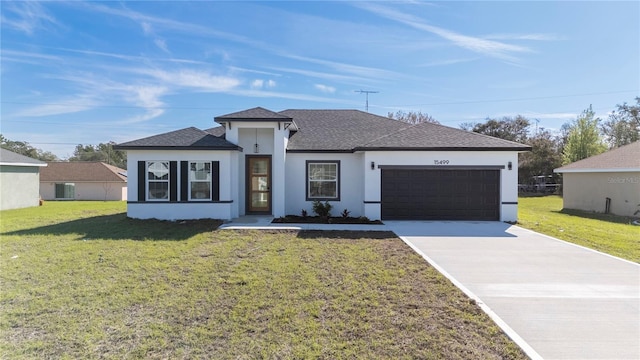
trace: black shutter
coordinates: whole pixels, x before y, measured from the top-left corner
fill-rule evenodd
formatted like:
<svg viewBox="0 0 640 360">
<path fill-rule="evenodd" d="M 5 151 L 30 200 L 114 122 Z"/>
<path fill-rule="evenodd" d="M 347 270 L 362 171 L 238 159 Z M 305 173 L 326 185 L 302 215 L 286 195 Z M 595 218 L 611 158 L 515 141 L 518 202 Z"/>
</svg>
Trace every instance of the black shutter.
<svg viewBox="0 0 640 360">
<path fill-rule="evenodd" d="M 138 201 L 142 201 L 141 202 L 145 201 L 146 197 L 146 179 L 147 175 L 146 168 L 146 162 L 144 161 L 138 161 Z"/>
<path fill-rule="evenodd" d="M 189 176 L 188 161 L 181 161 L 180 168 L 180 177 L 181 181 L 180 192 L 180 200 L 183 201 L 188 201 Z"/>
<path fill-rule="evenodd" d="M 219 161 L 212 161 L 211 166 L 212 191 L 212 201 L 219 201 L 220 199 L 220 178 Z"/>
<path fill-rule="evenodd" d="M 170 191 L 170 201 L 172 202 L 176 202 L 177 200 L 177 161 L 170 161 L 169 173 Z"/>
</svg>

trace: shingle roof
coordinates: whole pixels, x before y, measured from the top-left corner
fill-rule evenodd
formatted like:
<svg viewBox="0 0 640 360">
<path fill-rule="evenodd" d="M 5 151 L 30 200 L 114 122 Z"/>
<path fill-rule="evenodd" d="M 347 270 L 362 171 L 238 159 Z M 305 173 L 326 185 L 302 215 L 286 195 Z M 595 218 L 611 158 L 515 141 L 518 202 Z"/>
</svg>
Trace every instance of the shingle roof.
<svg viewBox="0 0 640 360">
<path fill-rule="evenodd" d="M 432 123 L 422 123 L 407 127 L 395 133 L 389 134 L 365 144 L 362 148 L 369 150 L 405 149 L 414 150 L 454 150 L 463 149 L 467 150 L 471 149 L 476 150 L 502 150 L 506 149 L 510 150 L 523 151 L 531 150 L 530 146 L 485 135 Z"/>
<path fill-rule="evenodd" d="M 254 108 L 237 112 L 220 116 L 214 118 L 214 121 L 218 122 L 222 122 L 231 120 L 236 121 L 278 121 L 291 120 L 290 118 L 280 113 L 274 112 L 270 110 L 265 109 L 261 107 Z"/>
<path fill-rule="evenodd" d="M 593 172 L 616 171 L 640 171 L 640 140 L 633 143 L 613 149 L 604 153 L 587 158 L 564 166 L 554 170 L 554 172 L 562 173 L 565 172 Z"/>
<path fill-rule="evenodd" d="M 48 166 L 40 171 L 40 181 L 81 182 L 127 182 L 126 170 L 101 162 L 47 162 Z"/>
<path fill-rule="evenodd" d="M 524 151 L 531 150 L 530 146 L 432 123 L 425 123 L 414 125 L 357 110 L 285 110 L 280 113 L 291 117 L 300 130 L 291 136 L 287 150 L 292 151 L 342 151 L 371 150 L 497 150 Z"/>
<path fill-rule="evenodd" d="M 208 133 L 217 137 L 222 137 L 223 139 L 226 131 L 226 129 L 222 126 L 219 126 L 203 130 Z"/>
<path fill-rule="evenodd" d="M 227 141 L 223 138 L 215 136 L 202 130 L 192 127 L 187 128 L 123 143 L 114 146 L 114 149 L 132 150 L 139 149 L 150 149 L 197 150 L 239 150 L 240 147 Z"/>
<path fill-rule="evenodd" d="M 0 165 L 25 166 L 33 166 L 46 167 L 47 165 L 45 162 L 38 160 L 7 150 L 3 148 L 0 148 Z"/>
</svg>

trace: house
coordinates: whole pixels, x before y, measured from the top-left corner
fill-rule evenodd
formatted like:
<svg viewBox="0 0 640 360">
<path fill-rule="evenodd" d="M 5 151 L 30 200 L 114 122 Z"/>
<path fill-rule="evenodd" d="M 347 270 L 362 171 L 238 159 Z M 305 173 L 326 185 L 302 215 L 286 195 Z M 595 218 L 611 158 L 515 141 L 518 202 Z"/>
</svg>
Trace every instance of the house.
<svg viewBox="0 0 640 360">
<path fill-rule="evenodd" d="M 587 211 L 610 213 L 623 216 L 634 216 L 640 208 L 640 140 L 631 144 L 619 147 L 601 154 L 590 157 L 564 166 L 554 170 L 554 172 L 563 174 L 563 207 L 569 209 L 577 209 Z"/>
<path fill-rule="evenodd" d="M 113 148 L 127 151 L 129 187 L 127 213 L 134 218 L 184 219 L 207 218 L 229 219 L 248 214 L 264 214 L 276 217 L 301 213 L 302 208 L 311 213 L 313 200 L 329 201 L 338 213 L 347 208 L 353 216 L 365 216 L 371 219 L 403 219 L 486 220 L 516 221 L 517 215 L 517 170 L 518 152 L 531 150 L 529 146 L 431 123 L 413 125 L 356 110 L 288 110 L 276 112 L 259 107 L 213 118 L 221 126 L 203 130 L 192 127 L 119 144 Z"/>
<path fill-rule="evenodd" d="M 32 158 L 15 153 L 5 149 L 0 149 L 0 210 L 4 210 L 38 206 L 39 204 L 39 184 L 40 170 L 48 165 L 46 163 Z"/>
<path fill-rule="evenodd" d="M 40 174 L 40 195 L 45 200 L 78 200 L 121 201 L 127 199 L 127 174 L 126 170 L 101 162 L 47 162 L 48 166 Z"/>
</svg>

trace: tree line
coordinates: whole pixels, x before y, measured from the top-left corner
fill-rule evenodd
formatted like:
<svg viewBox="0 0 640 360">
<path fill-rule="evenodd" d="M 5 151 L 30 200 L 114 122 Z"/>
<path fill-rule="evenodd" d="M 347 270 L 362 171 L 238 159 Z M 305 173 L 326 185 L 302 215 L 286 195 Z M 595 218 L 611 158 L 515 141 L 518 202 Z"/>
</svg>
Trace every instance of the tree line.
<svg viewBox="0 0 640 360">
<path fill-rule="evenodd" d="M 640 97 L 635 97 L 635 104 L 627 104 L 617 105 L 615 110 L 611 112 L 605 121 L 597 117 L 591 106 L 583 111 L 576 119 L 561 126 L 559 133 L 554 133 L 544 128 L 532 127 L 538 121 L 529 119 L 521 115 L 511 117 L 489 118 L 480 123 L 464 123 L 459 126 L 462 129 L 532 146 L 532 151 L 519 154 L 519 183 L 527 183 L 534 176 L 554 175 L 553 170 L 563 165 L 602 153 L 610 149 L 626 145 L 640 140 Z M 439 123 L 434 118 L 427 114 L 419 112 L 409 112 L 399 111 L 395 113 L 389 113 L 387 117 L 414 124 L 424 122 Z"/>
<path fill-rule="evenodd" d="M 97 161 L 102 162 L 124 169 L 127 167 L 127 159 L 125 151 L 117 150 L 112 149 L 115 143 L 111 141 L 106 143 L 100 143 L 96 145 L 88 145 L 78 144 L 75 148 L 72 156 L 65 161 Z M 43 161 L 62 161 L 56 155 L 50 152 L 34 147 L 27 142 L 9 140 L 0 133 L 0 147 L 19 154 L 35 159 Z"/>
</svg>

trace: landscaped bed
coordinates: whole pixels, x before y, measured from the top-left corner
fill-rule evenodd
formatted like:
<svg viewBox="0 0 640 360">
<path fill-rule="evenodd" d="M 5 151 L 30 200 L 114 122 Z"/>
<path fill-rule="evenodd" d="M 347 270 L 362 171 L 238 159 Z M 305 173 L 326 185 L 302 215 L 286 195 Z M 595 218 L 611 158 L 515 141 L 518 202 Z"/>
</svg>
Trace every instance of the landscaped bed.
<svg viewBox="0 0 640 360">
<path fill-rule="evenodd" d="M 216 230 L 217 221 L 174 222 L 127 220 L 123 203 L 93 202 L 47 202 L 43 207 L 1 212 L 0 330 L 0 358 L 207 358 L 224 359 L 267 358 L 342 358 L 525 359 L 523 352 L 467 297 L 390 232 L 253 231 Z"/>
<path fill-rule="evenodd" d="M 288 216 L 276 218 L 271 222 L 276 223 L 320 223 L 343 224 L 357 224 L 380 225 L 384 224 L 379 220 L 371 220 L 365 217 L 330 217 L 310 216 L 306 216 L 286 215 Z"/>
<path fill-rule="evenodd" d="M 633 218 L 575 210 L 563 209 L 562 197 L 558 196 L 546 196 L 542 197 L 519 197 L 519 204 L 518 225 L 538 232 L 636 262 L 640 262 L 640 227 L 632 224 Z"/>
</svg>

